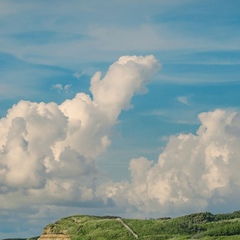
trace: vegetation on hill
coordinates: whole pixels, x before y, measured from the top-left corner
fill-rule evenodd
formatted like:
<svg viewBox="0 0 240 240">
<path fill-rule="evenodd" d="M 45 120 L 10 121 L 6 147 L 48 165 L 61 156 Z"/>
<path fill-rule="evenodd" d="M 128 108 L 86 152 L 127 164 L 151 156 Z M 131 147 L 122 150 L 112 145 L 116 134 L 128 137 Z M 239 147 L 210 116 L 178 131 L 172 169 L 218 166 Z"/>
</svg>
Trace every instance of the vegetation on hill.
<svg viewBox="0 0 240 240">
<path fill-rule="evenodd" d="M 121 240 L 126 239 L 136 239 L 132 235 L 117 219 L 113 218 L 100 217 L 92 216 L 80 215 L 76 215 L 78 216 L 73 216 L 62 219 L 53 224 L 48 225 L 43 232 L 45 234 L 53 233 L 54 234 L 66 234 L 70 236 L 72 240 L 78 239 L 85 240 L 96 239 L 100 240 L 109 239 L 117 239 Z"/>
<path fill-rule="evenodd" d="M 119 217 L 113 216 L 107 216 L 103 217 L 83 215 L 77 215 L 63 218 L 56 222 L 46 226 L 43 231 L 43 235 L 54 234 L 64 234 L 69 236 L 73 240 L 106 240 L 110 239 L 125 240 L 132 240 L 137 238 L 141 240 L 147 240 L 182 239 L 200 239 L 204 240 L 213 239 L 219 240 L 223 239 L 231 240 L 240 239 L 240 211 L 234 211 L 236 212 L 225 214 L 213 214 L 208 212 L 196 213 L 175 218 L 165 218 L 141 220 L 139 219 L 125 219 L 119 220 Z M 37 238 L 33 239 L 27 239 L 30 240 L 36 240 Z M 21 239 L 13 239 L 16 240 L 23 240 Z"/>
<path fill-rule="evenodd" d="M 233 236 L 227 239 L 240 239 L 240 211 L 229 214 L 222 214 L 214 215 L 208 212 L 192 214 L 176 218 L 163 220 L 145 220 L 125 219 L 125 222 L 136 232 L 145 239 L 168 239 L 172 238 L 179 239 L 197 239 L 201 238 L 206 239 L 220 239 L 220 236 Z"/>
</svg>

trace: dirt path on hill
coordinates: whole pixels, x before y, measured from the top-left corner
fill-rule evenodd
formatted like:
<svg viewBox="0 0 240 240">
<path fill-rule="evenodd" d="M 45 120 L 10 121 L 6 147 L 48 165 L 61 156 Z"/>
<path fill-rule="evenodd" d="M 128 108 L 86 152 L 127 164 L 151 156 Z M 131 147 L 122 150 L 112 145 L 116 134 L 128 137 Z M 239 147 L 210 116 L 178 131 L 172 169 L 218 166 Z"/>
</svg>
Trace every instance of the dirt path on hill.
<svg viewBox="0 0 240 240">
<path fill-rule="evenodd" d="M 120 223 L 121 222 L 122 225 L 136 238 L 138 238 L 138 235 L 126 224 L 125 224 L 121 218 L 117 218 L 116 221 L 117 219 Z"/>
</svg>

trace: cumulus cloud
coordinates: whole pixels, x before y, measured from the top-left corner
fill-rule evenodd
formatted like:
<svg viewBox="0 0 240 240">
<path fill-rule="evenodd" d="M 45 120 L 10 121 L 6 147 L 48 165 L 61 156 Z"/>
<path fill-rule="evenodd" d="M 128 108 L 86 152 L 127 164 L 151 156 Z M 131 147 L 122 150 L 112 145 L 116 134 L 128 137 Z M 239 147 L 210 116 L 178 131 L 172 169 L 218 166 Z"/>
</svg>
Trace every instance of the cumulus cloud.
<svg viewBox="0 0 240 240">
<path fill-rule="evenodd" d="M 71 87 L 72 85 L 71 84 L 67 84 L 64 86 L 61 84 L 55 84 L 51 87 L 54 89 L 58 90 L 60 92 L 61 91 L 68 92 L 68 91 Z"/>
<path fill-rule="evenodd" d="M 232 204 L 236 204 L 240 196 L 240 180 L 238 169 L 240 152 L 239 148 L 240 140 L 240 116 L 238 112 L 218 109 L 212 112 L 205 112 L 198 115 L 201 125 L 195 134 L 182 134 L 170 137 L 168 143 L 156 162 L 143 157 L 135 158 L 130 161 L 129 168 L 131 175 L 131 181 L 96 183 L 102 176 L 101 172 L 96 163 L 97 158 L 111 143 L 109 135 L 112 126 L 117 123 L 119 114 L 122 110 L 131 108 L 131 100 L 135 93 L 146 93 L 146 85 L 159 67 L 157 60 L 151 55 L 146 57 L 124 56 L 110 66 L 105 76 L 98 72 L 92 77 L 90 87 L 92 97 L 84 93 L 79 93 L 72 99 L 66 100 L 59 105 L 53 102 L 47 103 L 38 103 L 26 101 L 20 101 L 9 110 L 5 118 L 0 119 L 0 195 L 1 211 L 35 205 L 35 201 L 42 204 L 41 208 L 52 205 L 63 206 L 73 205 L 77 207 L 84 206 L 101 206 L 105 203 L 130 213 L 139 212 L 145 215 L 150 212 L 155 216 L 204 210 L 215 204 L 219 206 L 228 205 L 230 198 Z"/>
<path fill-rule="evenodd" d="M 104 81 L 100 80 L 101 76 L 100 72 L 96 73 L 93 77 L 91 83 L 91 90 L 94 96 L 93 100 L 99 107 L 102 111 L 107 112 L 108 116 L 114 121 L 122 109 L 128 109 L 130 106 L 130 100 L 135 93 L 140 92 L 145 92 L 146 90 L 145 86 L 148 82 L 152 73 L 153 66 L 157 65 L 156 64 L 156 60 L 150 55 L 146 57 L 126 56 L 121 57 L 118 61 L 110 67 L 108 73 L 104 79 Z"/>
<path fill-rule="evenodd" d="M 143 213 L 159 214 L 188 213 L 194 211 L 198 211 L 205 210 L 214 205 L 223 206 L 227 207 L 231 198 L 231 204 L 237 204 L 240 196 L 239 188 L 240 186 L 240 177 L 238 171 L 240 151 L 239 149 L 240 139 L 240 114 L 237 112 L 218 109 L 212 112 L 206 112 L 199 114 L 199 118 L 201 125 L 196 134 L 181 134 L 177 136 L 171 136 L 165 149 L 159 156 L 157 163 L 142 157 L 131 160 L 129 167 L 131 174 L 131 182 L 110 183 L 106 188 L 106 194 L 118 204 L 130 207 L 129 211 L 135 209 Z"/>
<path fill-rule="evenodd" d="M 62 205 L 72 202 L 100 201 L 96 196 L 96 180 L 100 175 L 100 171 L 96 165 L 96 157 L 105 150 L 111 143 L 109 136 L 110 129 L 115 123 L 121 111 L 128 108 L 134 94 L 143 90 L 153 74 L 159 69 L 159 62 L 151 55 L 146 57 L 124 56 L 110 66 L 109 70 L 102 79 L 99 72 L 92 77 L 90 90 L 93 97 L 83 93 L 78 93 L 72 100 L 66 100 L 60 105 L 53 102 L 47 103 L 40 103 L 25 101 L 20 101 L 11 108 L 5 118 L 0 119 L 0 199 L 1 207 L 6 209 L 17 208 L 24 204 L 34 205 L 36 201 L 41 204 L 55 204 Z M 68 90 L 68 85 L 64 86 L 57 84 L 55 88 L 61 90 Z"/>
</svg>

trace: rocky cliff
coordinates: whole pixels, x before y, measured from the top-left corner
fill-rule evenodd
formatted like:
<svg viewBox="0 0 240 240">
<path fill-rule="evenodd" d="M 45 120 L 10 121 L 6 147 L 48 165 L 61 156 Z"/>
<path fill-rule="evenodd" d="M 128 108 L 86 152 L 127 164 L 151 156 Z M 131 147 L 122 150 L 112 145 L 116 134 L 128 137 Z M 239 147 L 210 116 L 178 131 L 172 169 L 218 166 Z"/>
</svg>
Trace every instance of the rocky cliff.
<svg viewBox="0 0 240 240">
<path fill-rule="evenodd" d="M 70 240 L 70 237 L 68 235 L 62 234 L 42 234 L 39 239 L 40 240 Z"/>
<path fill-rule="evenodd" d="M 40 240 L 69 240 L 71 239 L 69 235 L 68 235 L 66 230 L 60 230 L 56 229 L 54 225 L 52 224 L 51 224 L 44 228 L 44 229 L 41 236 L 37 239 Z"/>
</svg>

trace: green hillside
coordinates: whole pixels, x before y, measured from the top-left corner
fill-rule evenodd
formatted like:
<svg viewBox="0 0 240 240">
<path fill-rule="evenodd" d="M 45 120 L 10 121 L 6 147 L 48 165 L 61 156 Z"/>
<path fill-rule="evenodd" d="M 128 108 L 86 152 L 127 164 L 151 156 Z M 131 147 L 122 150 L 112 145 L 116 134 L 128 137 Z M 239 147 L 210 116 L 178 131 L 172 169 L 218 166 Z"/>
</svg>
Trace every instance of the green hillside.
<svg viewBox="0 0 240 240">
<path fill-rule="evenodd" d="M 104 217 L 81 215 L 67 217 L 45 227 L 42 235 L 57 234 L 64 234 L 69 236 L 73 240 L 77 239 L 86 240 L 94 239 L 101 240 L 108 239 L 129 240 L 138 238 L 146 240 L 175 239 L 240 239 L 240 211 L 227 214 L 219 214 L 215 215 L 208 212 L 192 214 L 175 218 L 167 218 L 143 220 L 135 219 L 122 219 L 115 217 L 108 216 Z"/>
</svg>

